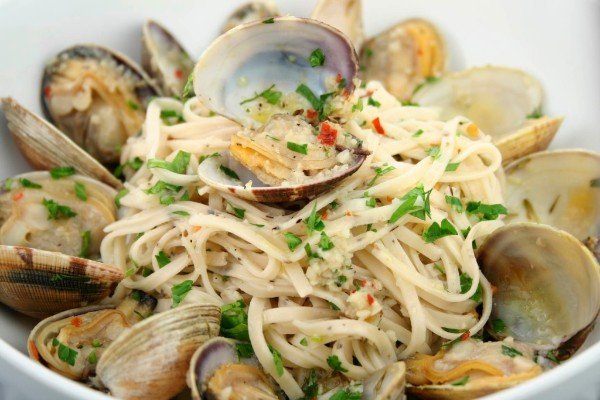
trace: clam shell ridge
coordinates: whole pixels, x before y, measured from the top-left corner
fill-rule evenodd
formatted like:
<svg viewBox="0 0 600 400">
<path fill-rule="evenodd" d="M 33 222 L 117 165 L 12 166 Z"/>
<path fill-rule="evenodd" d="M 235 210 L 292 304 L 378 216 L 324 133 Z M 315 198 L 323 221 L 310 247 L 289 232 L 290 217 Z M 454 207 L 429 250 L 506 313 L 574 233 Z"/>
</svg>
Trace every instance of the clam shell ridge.
<svg viewBox="0 0 600 400">
<path fill-rule="evenodd" d="M 23 247 L 2 246 L 0 248 L 0 302 L 26 315 L 36 318 L 45 318 L 62 311 L 96 303 L 109 296 L 124 276 L 122 271 L 116 267 L 94 261 L 66 255 Z"/>
<path fill-rule="evenodd" d="M 220 307 L 213 305 L 193 304 L 179 307 L 153 316 L 135 325 L 111 344 L 99 361 L 96 374 L 115 397 L 126 399 L 170 399 L 186 387 L 186 376 L 192 356 L 196 349 L 212 337 L 218 336 L 220 328 Z"/>
</svg>

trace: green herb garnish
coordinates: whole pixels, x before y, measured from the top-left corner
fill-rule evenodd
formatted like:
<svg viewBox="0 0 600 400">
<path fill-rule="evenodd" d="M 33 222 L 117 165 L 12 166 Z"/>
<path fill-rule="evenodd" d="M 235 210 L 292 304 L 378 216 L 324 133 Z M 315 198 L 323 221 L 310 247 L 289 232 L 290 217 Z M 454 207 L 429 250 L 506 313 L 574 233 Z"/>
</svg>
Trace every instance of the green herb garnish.
<svg viewBox="0 0 600 400">
<path fill-rule="evenodd" d="M 57 353 L 60 360 L 67 363 L 72 366 L 74 366 L 78 355 L 78 352 L 75 350 L 62 343 L 55 338 L 54 337 L 53 342 L 53 346 L 58 346 L 58 351 Z"/>
<path fill-rule="evenodd" d="M 451 172 L 456 171 L 458 167 L 460 164 L 460 162 L 456 162 L 458 163 L 448 163 L 445 169 L 446 172 Z"/>
<path fill-rule="evenodd" d="M 292 233 L 286 232 L 285 231 L 284 236 L 286 241 L 289 249 L 293 251 L 302 243 L 302 239 Z"/>
<path fill-rule="evenodd" d="M 273 90 L 276 85 L 272 84 L 271 86 L 260 93 L 255 93 L 255 96 L 248 99 L 243 100 L 240 104 L 241 105 L 254 101 L 262 97 L 270 104 L 277 104 L 282 96 L 282 92 Z"/>
<path fill-rule="evenodd" d="M 382 106 L 381 105 L 381 103 L 369 96 L 367 104 L 371 106 L 378 107 Z"/>
<path fill-rule="evenodd" d="M 95 350 L 88 355 L 87 360 L 90 364 L 96 364 L 97 362 L 97 355 Z"/>
<path fill-rule="evenodd" d="M 375 176 L 372 180 L 368 182 L 367 186 L 369 187 L 373 186 L 373 185 L 377 179 L 378 178 L 395 169 L 395 167 L 393 166 L 388 166 L 383 168 L 379 167 L 378 166 L 375 170 Z"/>
<path fill-rule="evenodd" d="M 248 331 L 248 316 L 245 310 L 246 305 L 243 300 L 240 299 L 233 303 L 221 306 L 221 317 L 220 334 L 221 336 L 247 342 L 250 342 Z"/>
<path fill-rule="evenodd" d="M 472 215 L 475 214 L 482 220 L 493 220 L 497 219 L 500 214 L 506 215 L 508 212 L 504 206 L 500 204 L 484 204 L 480 202 L 474 202 L 470 201 L 472 202 L 468 202 L 466 209 L 467 213 Z"/>
<path fill-rule="evenodd" d="M 250 358 L 254 355 L 254 351 L 252 347 L 251 343 L 247 343 L 243 342 L 245 343 L 237 343 L 236 346 L 236 350 L 239 358 Z"/>
<path fill-rule="evenodd" d="M 287 148 L 292 151 L 305 155 L 307 155 L 308 151 L 308 144 L 299 144 L 292 142 L 287 141 Z"/>
<path fill-rule="evenodd" d="M 240 179 L 237 173 L 231 169 L 223 165 L 219 165 L 219 170 L 225 174 L 227 176 L 233 179 L 240 181 Z"/>
<path fill-rule="evenodd" d="M 455 228 L 447 219 L 443 219 L 441 223 L 435 222 L 430 226 L 423 232 L 422 236 L 426 243 L 431 243 L 441 238 L 446 236 L 457 235 L 458 233 Z"/>
<path fill-rule="evenodd" d="M 48 220 L 68 219 L 76 216 L 77 214 L 70 207 L 57 203 L 53 200 L 44 198 L 42 204 L 47 208 L 48 212 Z"/>
<path fill-rule="evenodd" d="M 191 290 L 193 285 L 193 280 L 185 280 L 179 284 L 175 285 L 171 288 L 172 300 L 172 307 L 177 307 L 184 299 Z"/>
<path fill-rule="evenodd" d="M 454 209 L 456 212 L 461 213 L 464 211 L 462 201 L 458 198 L 453 196 L 445 195 L 445 199 L 446 203 L 450 205 L 452 209 Z"/>
<path fill-rule="evenodd" d="M 56 180 L 74 175 L 76 172 L 74 167 L 70 166 L 66 166 L 64 167 L 59 167 L 53 168 L 49 171 L 52 178 L 52 179 Z"/>
<path fill-rule="evenodd" d="M 262 21 L 263 24 L 273 24 L 275 21 L 273 17 Z"/>
<path fill-rule="evenodd" d="M 244 219 L 246 210 L 242 208 L 238 208 L 236 207 L 232 204 L 228 202 L 228 204 L 233 210 L 236 217 L 240 219 Z"/>
<path fill-rule="evenodd" d="M 25 178 L 20 178 L 19 181 L 21 185 L 22 186 L 26 188 L 37 189 L 43 188 L 42 187 L 42 185 L 35 183 Z"/>
<path fill-rule="evenodd" d="M 321 232 L 321 235 L 320 240 L 318 244 L 319 248 L 324 251 L 327 251 L 335 247 L 329 236 L 324 232 Z"/>
<path fill-rule="evenodd" d="M 413 137 L 419 137 L 425 132 L 421 129 L 417 130 L 412 136 Z"/>
<path fill-rule="evenodd" d="M 170 257 L 163 251 L 161 250 L 156 256 L 155 254 L 155 258 L 159 266 L 159 268 L 162 268 L 170 263 L 171 261 Z"/>
<path fill-rule="evenodd" d="M 509 346 L 503 345 L 502 346 L 502 354 L 507 356 L 513 358 L 517 356 L 523 356 L 523 354 L 519 351 Z"/>
<path fill-rule="evenodd" d="M 79 199 L 83 201 L 87 201 L 87 193 L 85 185 L 79 182 L 75 182 L 74 186 L 74 190 L 76 195 Z"/>
<path fill-rule="evenodd" d="M 140 107 L 140 105 L 133 101 L 129 99 L 128 98 L 127 102 L 126 102 L 128 107 L 133 110 L 138 110 Z"/>
<path fill-rule="evenodd" d="M 469 380 L 469 376 L 467 375 L 465 376 L 459 380 L 456 381 L 450 384 L 453 386 L 464 386 Z"/>
<path fill-rule="evenodd" d="M 352 106 L 352 112 L 358 111 L 362 111 L 363 109 L 363 102 L 362 98 L 359 98 L 357 102 L 357 103 Z"/>
<path fill-rule="evenodd" d="M 499 333 L 505 332 L 506 326 L 503 320 L 501 319 L 495 319 L 491 321 L 491 326 L 494 332 Z"/>
<path fill-rule="evenodd" d="M 81 240 L 81 251 L 80 249 L 79 257 L 86 258 L 89 256 L 89 249 L 91 241 L 91 231 L 87 230 L 81 233 L 82 242 Z"/>
<path fill-rule="evenodd" d="M 316 67 L 323 66 L 325 62 L 326 58 L 324 53 L 323 53 L 322 49 L 318 48 L 315 48 L 311 53 L 308 59 L 309 62 L 312 68 Z"/>
<path fill-rule="evenodd" d="M 472 279 L 469 275 L 465 273 L 461 273 L 459 277 L 460 278 L 461 294 L 467 293 L 472 285 Z M 482 300 L 483 294 L 483 289 L 480 283 L 479 283 L 477 288 L 474 294 L 469 298 L 479 304 Z"/>
<path fill-rule="evenodd" d="M 200 156 L 199 161 L 200 164 L 207 159 L 212 158 L 221 157 L 221 154 L 217 152 L 215 152 L 209 155 L 204 155 Z"/>
<path fill-rule="evenodd" d="M 148 168 L 157 168 L 166 169 L 172 172 L 179 174 L 185 174 L 190 161 L 191 155 L 189 152 L 179 151 L 173 160 L 174 161 L 168 162 L 164 160 L 154 159 L 148 160 Z"/>
<path fill-rule="evenodd" d="M 335 371 L 344 372 L 348 372 L 348 370 L 342 366 L 342 364 L 338 357 L 336 355 L 332 355 L 327 358 L 327 362 L 330 367 Z"/>
<path fill-rule="evenodd" d="M 441 150 L 439 146 L 433 146 L 433 147 L 426 149 L 425 152 L 428 156 L 432 157 L 434 160 L 439 158 L 441 155 Z"/>
</svg>

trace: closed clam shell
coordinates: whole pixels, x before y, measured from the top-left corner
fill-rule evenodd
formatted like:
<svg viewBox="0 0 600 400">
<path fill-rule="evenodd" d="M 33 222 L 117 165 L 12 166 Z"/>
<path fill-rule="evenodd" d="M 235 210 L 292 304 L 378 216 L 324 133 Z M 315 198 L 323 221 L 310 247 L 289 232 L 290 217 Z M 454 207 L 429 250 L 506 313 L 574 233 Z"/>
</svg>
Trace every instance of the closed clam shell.
<svg viewBox="0 0 600 400">
<path fill-rule="evenodd" d="M 192 304 L 179 307 L 153 316 L 137 324 L 117 338 L 104 353 L 97 366 L 97 375 L 113 396 L 124 399 L 165 400 L 172 398 L 186 387 L 186 376 L 193 353 L 205 342 L 213 337 L 218 336 L 220 328 L 220 307 L 213 305 Z"/>
<path fill-rule="evenodd" d="M 115 188 L 122 188 L 122 183 L 107 169 L 95 159 L 81 148 L 65 134 L 39 116 L 24 107 L 11 97 L 2 99 L 3 110 L 8 122 L 8 127 L 18 148 L 33 168 L 40 170 L 46 170 L 67 165 L 75 167 L 78 172 L 98 180 Z"/>
<path fill-rule="evenodd" d="M 221 33 L 224 33 L 237 26 L 246 23 L 258 20 L 264 20 L 281 15 L 274 0 L 261 0 L 259 1 L 251 1 L 242 5 L 235 9 L 227 19 L 221 29 Z"/>
<path fill-rule="evenodd" d="M 24 247 L 0 246 L 0 302 L 22 313 L 35 318 L 44 318 L 62 311 L 96 303 L 109 296 L 117 285 L 124 277 L 123 273 L 119 268 L 98 262 L 77 257 L 69 256 L 59 253 L 38 250 Z"/>
<path fill-rule="evenodd" d="M 362 10 L 362 0 L 319 0 L 311 14 L 311 18 L 318 20 L 332 26 L 348 36 L 356 50 L 360 50 L 364 40 L 364 33 L 362 19 L 363 15 Z"/>
</svg>

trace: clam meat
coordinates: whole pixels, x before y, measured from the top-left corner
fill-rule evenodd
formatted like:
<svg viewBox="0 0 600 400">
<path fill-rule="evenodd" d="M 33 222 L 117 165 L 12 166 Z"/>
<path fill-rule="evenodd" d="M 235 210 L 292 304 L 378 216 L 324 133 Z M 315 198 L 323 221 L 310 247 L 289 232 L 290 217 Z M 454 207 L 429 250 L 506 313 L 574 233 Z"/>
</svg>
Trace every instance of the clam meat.
<svg viewBox="0 0 600 400">
<path fill-rule="evenodd" d="M 93 45 L 77 45 L 62 51 L 49 62 L 44 70 L 41 93 L 43 109 L 47 119 L 103 164 L 113 164 L 118 162 L 121 148 L 127 138 L 137 134 L 141 127 L 145 116 L 145 109 L 152 96 L 157 96 L 160 92 L 141 69 L 123 55 L 102 47 Z"/>
</svg>

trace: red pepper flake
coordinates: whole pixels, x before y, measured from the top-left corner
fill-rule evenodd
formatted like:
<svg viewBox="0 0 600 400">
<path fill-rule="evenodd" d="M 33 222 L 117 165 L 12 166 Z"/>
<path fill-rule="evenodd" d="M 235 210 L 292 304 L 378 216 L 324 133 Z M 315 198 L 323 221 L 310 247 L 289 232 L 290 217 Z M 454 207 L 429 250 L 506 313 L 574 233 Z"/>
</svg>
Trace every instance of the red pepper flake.
<svg viewBox="0 0 600 400">
<path fill-rule="evenodd" d="M 334 129 L 325 121 L 321 126 L 320 134 L 316 137 L 322 145 L 332 146 L 336 143 L 338 131 Z"/>
<path fill-rule="evenodd" d="M 366 280 L 361 280 L 360 282 L 360 286 L 364 288 L 366 286 L 367 282 Z"/>
<path fill-rule="evenodd" d="M 367 300 L 369 305 L 373 305 L 373 304 L 375 301 L 374 297 L 370 294 L 367 294 Z"/>
<path fill-rule="evenodd" d="M 37 348 L 33 340 L 29 340 L 28 343 L 28 348 L 29 352 L 31 355 L 31 357 L 37 361 L 39 361 L 39 353 Z"/>
<path fill-rule="evenodd" d="M 328 217 L 328 212 L 326 208 L 321 214 L 321 220 L 326 221 Z"/>
<path fill-rule="evenodd" d="M 51 85 L 50 87 L 49 85 L 44 88 L 44 95 L 46 98 L 50 98 L 52 96 L 52 92 Z"/>
<path fill-rule="evenodd" d="M 496 293 L 498 289 L 496 286 L 492 285 L 491 286 L 491 291 L 493 295 L 496 294 Z"/>
<path fill-rule="evenodd" d="M 313 109 L 308 109 L 306 113 L 307 114 L 307 118 L 311 119 L 315 119 L 317 116 L 317 111 Z"/>
<path fill-rule="evenodd" d="M 340 83 L 342 81 L 342 77 L 341 73 L 338 73 L 336 76 L 336 83 Z"/>
<path fill-rule="evenodd" d="M 182 79 L 183 77 L 183 71 L 180 69 L 176 69 L 174 73 L 175 77 L 178 79 Z"/>
<path fill-rule="evenodd" d="M 467 331 L 465 332 L 460 336 L 460 340 L 463 341 L 465 341 L 469 339 L 470 337 L 470 333 L 471 332 Z"/>
<path fill-rule="evenodd" d="M 382 126 L 380 121 L 379 116 L 372 121 L 372 125 L 373 125 L 377 133 L 384 135 L 385 133 L 385 131 Z"/>
<path fill-rule="evenodd" d="M 70 322 L 72 326 L 79 327 L 82 325 L 82 321 L 80 317 L 73 317 Z"/>
<path fill-rule="evenodd" d="M 22 192 L 17 192 L 12 196 L 13 201 L 17 201 L 21 200 L 24 196 L 24 193 Z"/>
<path fill-rule="evenodd" d="M 346 211 L 345 214 L 346 216 L 351 217 L 353 215 L 350 211 Z"/>
</svg>

